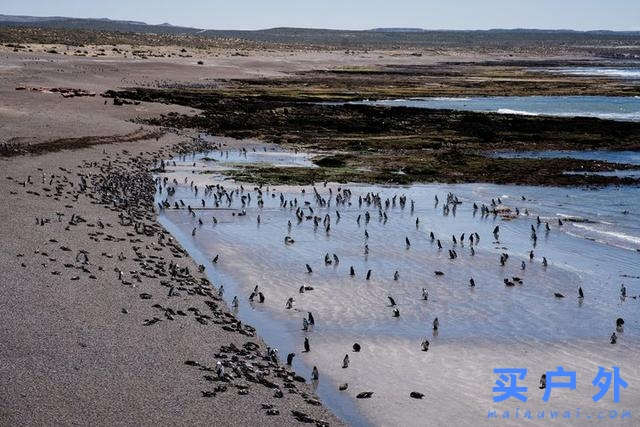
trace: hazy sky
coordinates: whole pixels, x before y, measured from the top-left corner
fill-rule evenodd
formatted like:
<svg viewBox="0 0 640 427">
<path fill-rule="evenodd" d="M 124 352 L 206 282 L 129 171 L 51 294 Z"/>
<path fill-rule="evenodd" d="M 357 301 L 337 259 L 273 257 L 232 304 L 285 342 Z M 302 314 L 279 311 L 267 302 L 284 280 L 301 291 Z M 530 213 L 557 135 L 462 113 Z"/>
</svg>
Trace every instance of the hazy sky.
<svg viewBox="0 0 640 427">
<path fill-rule="evenodd" d="M 551 29 L 566 28 L 583 30 L 594 29 L 640 30 L 640 0 L 313 0 L 232 0 L 226 1 L 208 0 L 0 0 L 0 14 L 14 14 L 44 16 L 103 17 L 159 23 L 168 22 L 172 24 L 211 29 L 255 29 L 285 26 L 350 29 L 364 29 L 378 27 L 417 27 L 431 29 L 543 28 Z"/>
</svg>

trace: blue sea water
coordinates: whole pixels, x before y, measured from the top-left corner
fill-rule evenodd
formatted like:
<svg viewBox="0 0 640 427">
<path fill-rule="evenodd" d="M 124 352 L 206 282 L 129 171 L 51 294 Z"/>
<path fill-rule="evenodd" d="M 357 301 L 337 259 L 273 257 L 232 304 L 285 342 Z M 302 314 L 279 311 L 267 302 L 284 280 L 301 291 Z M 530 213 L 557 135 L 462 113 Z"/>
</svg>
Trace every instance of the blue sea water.
<svg viewBox="0 0 640 427">
<path fill-rule="evenodd" d="M 437 97 L 368 101 L 359 101 L 354 103 L 372 105 L 395 106 L 436 109 L 446 109 L 507 114 L 528 115 L 535 116 L 539 115 L 565 117 L 588 117 L 624 121 L 640 121 L 640 97 L 582 96 L 490 96 L 488 97 Z"/>
</svg>

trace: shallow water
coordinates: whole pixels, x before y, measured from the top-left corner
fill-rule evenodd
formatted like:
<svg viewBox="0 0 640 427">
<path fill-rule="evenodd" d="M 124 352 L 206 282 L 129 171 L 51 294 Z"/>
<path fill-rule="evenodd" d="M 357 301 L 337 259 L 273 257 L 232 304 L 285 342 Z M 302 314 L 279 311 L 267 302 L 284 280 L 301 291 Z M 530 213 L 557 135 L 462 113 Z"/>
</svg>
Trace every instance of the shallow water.
<svg viewBox="0 0 640 427">
<path fill-rule="evenodd" d="M 355 102 L 370 105 L 398 106 L 435 109 L 447 109 L 483 112 L 493 112 L 505 114 L 530 115 L 540 115 L 566 117 L 592 117 L 624 121 L 640 121 L 640 97 L 579 96 L 494 96 L 492 97 L 445 98 L 439 97 Z"/>
<path fill-rule="evenodd" d="M 319 368 L 318 394 L 331 409 L 353 425 L 422 425 L 426 423 L 493 424 L 486 416 L 488 409 L 523 407 L 527 404 L 492 404 L 493 368 L 518 367 L 529 368 L 530 409 L 569 408 L 604 409 L 613 404 L 591 402 L 591 382 L 598 366 L 619 366 L 629 388 L 621 392 L 621 403 L 614 408 L 637 408 L 640 404 L 640 300 L 630 297 L 640 295 L 640 188 L 608 188 L 597 190 L 508 186 L 487 184 L 388 186 L 349 185 L 352 203 L 336 206 L 335 197 L 341 185 L 316 186 L 323 199 L 333 198 L 330 208 L 317 205 L 310 187 L 263 187 L 264 207 L 257 207 L 257 193 L 251 184 L 243 187 L 252 197 L 242 217 L 239 193 L 229 207 L 225 202 L 217 209 L 196 211 L 196 218 L 184 210 L 165 210 L 159 219 L 206 269 L 215 283 L 224 285 L 227 303 L 237 294 L 241 302 L 239 316 L 256 327 L 268 344 L 278 347 L 283 360 L 288 352 L 296 352 L 294 368 L 308 379 L 313 365 Z M 201 155 L 177 160 L 178 167 L 165 175 L 180 182 L 170 202 L 180 199 L 192 206 L 200 206 L 204 185 L 220 184 L 231 190 L 240 186 L 224 179 L 225 162 L 206 162 Z M 572 393 L 559 391 L 553 403 L 542 404 L 536 385 L 540 374 L 559 365 L 578 371 L 578 389 Z M 381 220 L 376 206 L 359 205 L 358 198 L 372 192 L 385 199 L 403 195 L 415 202 L 415 209 L 397 204 L 385 210 L 388 220 Z M 487 204 L 499 197 L 504 206 L 520 209 L 521 215 L 512 221 L 474 211 L 472 203 Z M 295 217 L 295 207 L 281 207 L 280 195 L 321 217 L 331 215 L 331 231 Z M 617 316 L 626 319 L 625 327 L 616 346 L 608 344 Z M 442 212 L 447 192 L 453 192 L 462 202 L 454 211 Z M 248 303 L 248 296 L 257 284 L 266 296 L 265 304 Z M 302 319 L 311 310 L 317 323 L 310 332 L 301 331 Z M 476 231 L 481 238 L 472 257 L 468 235 Z M 520 276 L 524 283 L 508 289 L 502 279 Z M 393 318 L 387 297 L 392 295 L 400 311 L 400 318 Z M 324 265 L 324 253 L 339 255 L 339 264 Z M 372 399 L 353 399 L 360 391 L 374 391 Z M 289 153 L 282 153 L 280 166 L 293 166 Z M 427 336 L 431 343 L 428 353 L 420 351 L 420 342 Z M 302 353 L 303 337 L 310 338 L 312 352 Z M 408 398 L 411 390 L 425 393 L 424 401 Z M 445 247 L 441 251 L 429 237 L 431 230 Z M 441 325 L 437 335 L 433 334 L 431 323 L 438 316 Z M 629 297 L 622 301 L 618 290 L 625 282 Z M 341 369 L 343 355 L 350 355 L 351 363 L 348 369 Z M 499 253 L 511 255 L 505 266 L 498 264 Z M 530 237 L 531 224 L 538 232 L 536 247 Z M 499 243 L 491 234 L 496 224 L 500 226 Z M 337 392 L 337 384 L 350 383 L 347 392 Z M 294 296 L 294 307 L 287 311 L 284 301 Z M 354 341 L 363 345 L 360 353 L 350 351 Z M 459 258 L 450 261 L 447 249 L 455 249 Z M 585 291 L 584 301 L 577 300 L 578 285 Z M 286 234 L 296 240 L 291 246 L 283 244 Z M 429 291 L 428 302 L 421 299 L 422 287 Z M 300 285 L 312 286 L 314 290 L 299 293 Z M 221 255 L 217 264 L 207 261 L 217 254 Z M 213 208 L 213 198 L 206 197 L 207 208 Z M 190 181 L 201 190 L 196 198 Z M 547 268 L 540 262 L 544 255 L 549 261 Z M 533 249 L 536 257 L 530 262 L 528 252 Z M 305 269 L 307 262 L 314 269 L 310 275 Z M 369 281 L 364 278 L 368 269 L 373 270 Z M 356 277 L 349 276 L 350 266 L 354 266 Z M 372 214 L 366 225 L 364 212 Z M 472 276 L 477 287 L 468 287 Z M 555 291 L 567 298 L 554 298 Z M 460 244 L 461 232 L 468 237 Z M 164 190 L 157 199 L 167 198 Z M 547 220 L 551 231 L 544 232 Z M 205 225 L 197 226 L 199 216 Z"/>
</svg>

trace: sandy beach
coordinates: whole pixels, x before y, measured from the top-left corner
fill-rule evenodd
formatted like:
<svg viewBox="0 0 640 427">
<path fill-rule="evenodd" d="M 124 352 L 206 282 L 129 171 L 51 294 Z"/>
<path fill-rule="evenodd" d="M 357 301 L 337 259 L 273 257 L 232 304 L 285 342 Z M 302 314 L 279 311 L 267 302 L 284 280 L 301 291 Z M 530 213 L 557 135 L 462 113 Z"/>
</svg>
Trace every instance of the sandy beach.
<svg viewBox="0 0 640 427">
<path fill-rule="evenodd" d="M 157 74 L 144 78 L 200 78 L 207 74 L 199 68 L 175 64 L 148 65 L 144 72 L 135 63 L 119 65 L 128 71 L 120 74 L 110 63 L 66 61 L 58 56 L 31 57 L 3 54 L 1 70 L 1 140 L 19 139 L 21 143 L 36 144 L 61 138 L 114 137 L 113 143 L 78 149 L 1 159 L 3 204 L 0 223 L 4 242 L 2 248 L 2 310 L 10 317 L 0 333 L 2 342 L 0 379 L 4 392 L 1 401 L 1 424 L 76 424 L 117 425 L 175 423 L 178 418 L 181 424 L 251 424 L 278 425 L 295 420 L 289 412 L 295 410 L 336 426 L 342 423 L 321 406 L 307 403 L 314 395 L 309 386 L 293 380 L 297 394 L 290 394 L 279 378 L 284 397 L 274 398 L 274 388 L 241 379 L 222 383 L 205 381 L 203 369 L 184 364 L 192 360 L 213 369 L 222 346 L 236 345 L 240 350 L 247 341 L 259 344 L 259 352 L 267 354 L 260 338 L 227 331 L 213 322 L 204 325 L 194 320 L 190 307 L 212 315 L 204 301 L 212 297 L 176 291 L 179 297 L 168 297 L 169 287 L 161 285 L 158 277 L 145 277 L 134 248 L 147 258 L 176 262 L 199 278 L 197 266 L 183 253 L 177 259 L 167 246 L 158 246 L 158 233 L 163 233 L 150 213 L 143 221 L 155 230 L 152 235 L 138 234 L 132 225 L 123 226 L 116 210 L 96 198 L 95 187 L 80 191 L 81 176 L 89 182 L 109 165 L 118 166 L 124 180 L 141 173 L 141 168 L 151 168 L 150 159 L 168 157 L 174 144 L 190 140 L 174 134 L 131 142 L 119 142 L 119 136 L 138 131 L 140 127 L 126 120 L 181 108 L 152 105 L 118 107 L 104 104 L 102 97 L 63 99 L 59 94 L 15 91 L 17 85 L 42 86 L 73 86 L 98 92 L 121 84 L 122 79 L 152 71 Z M 217 393 L 217 397 L 203 398 L 203 392 L 212 392 L 219 384 L 226 384 L 230 391 Z M 185 313 L 170 320 L 154 304 Z M 239 395 L 236 385 L 249 387 L 247 395 Z M 267 415 L 270 405 L 274 407 L 281 415 Z M 156 317 L 162 321 L 155 325 L 144 326 Z M 218 310 L 229 313 L 223 301 Z M 255 363 L 268 363 L 256 356 Z M 80 81 L 77 73 L 86 74 Z"/>
</svg>

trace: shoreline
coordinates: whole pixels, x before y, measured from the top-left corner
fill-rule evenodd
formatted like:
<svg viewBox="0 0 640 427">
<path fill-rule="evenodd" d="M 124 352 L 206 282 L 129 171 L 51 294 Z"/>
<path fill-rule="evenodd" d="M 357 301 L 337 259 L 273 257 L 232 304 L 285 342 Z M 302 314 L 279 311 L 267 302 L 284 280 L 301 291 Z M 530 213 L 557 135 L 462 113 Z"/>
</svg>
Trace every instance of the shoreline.
<svg viewBox="0 0 640 427">
<path fill-rule="evenodd" d="M 119 208 L 111 208 L 92 195 L 92 178 L 103 187 L 122 180 L 153 188 L 152 176 L 139 168 L 168 153 L 166 137 L 156 143 L 149 141 L 140 146 L 127 143 L 4 160 L 3 191 L 12 210 L 24 211 L 28 207 L 29 215 L 11 215 L 3 208 L 3 235 L 11 235 L 8 229 L 23 230 L 22 239 L 9 241 L 2 254 L 6 286 L 1 309 L 10 312 L 20 312 L 22 321 L 2 334 L 2 340 L 8 344 L 1 356 L 5 362 L 0 377 L 7 381 L 2 418 L 6 423 L 44 423 L 52 417 L 61 423 L 153 423 L 170 419 L 178 408 L 183 415 L 179 422 L 204 424 L 213 417 L 225 417 L 223 424 L 254 423 L 273 425 L 294 421 L 291 409 L 307 414 L 319 425 L 342 423 L 323 407 L 305 402 L 315 400 L 309 386 L 287 378 L 287 373 L 264 359 L 265 345 L 259 337 L 252 339 L 238 333 L 252 329 L 236 329 L 234 317 L 218 299 L 214 287 L 199 285 L 196 263 L 173 244 L 158 245 L 158 235 L 165 232 L 150 211 L 146 214 L 138 193 L 132 191 Z M 259 345 L 247 353 L 247 362 L 265 366 L 251 375 L 242 368 L 240 378 L 226 382 L 207 383 L 201 376 L 218 361 L 213 354 L 221 351 L 221 347 L 234 344 L 240 348 L 249 340 Z M 162 277 L 168 274 L 167 263 L 172 259 L 194 272 L 179 278 L 175 293 L 182 294 L 176 303 Z M 36 170 L 21 165 L 35 164 L 53 174 L 57 187 L 53 196 L 47 198 L 48 181 L 42 184 Z M 145 223 L 145 228 L 119 225 L 121 214 L 133 208 L 132 202 L 142 204 L 142 210 L 131 210 L 135 222 Z M 22 322 L 45 324 L 46 336 L 19 335 Z M 115 174 L 107 181 L 100 180 L 110 160 Z M 203 397 L 205 392 L 212 392 L 219 385 L 229 389 L 210 398 Z M 272 405 L 281 415 L 269 416 L 261 404 Z M 283 398 L 274 397 L 274 383 L 284 392 Z M 82 191 L 85 181 L 75 178 L 76 171 L 86 177 L 87 192 Z M 34 225 L 33 216 L 44 219 L 44 225 Z M 238 398 L 244 399 L 243 411 L 237 411 Z M 29 372 L 42 372 L 44 376 L 24 377 Z M 248 385 L 249 396 L 236 394 Z M 227 372 L 233 372 L 236 362 L 228 362 Z M 184 365 L 188 360 L 198 362 L 197 368 Z M 80 169 L 74 164 L 79 154 L 82 159 Z M 77 253 L 87 251 L 88 263 Z M 110 410 L 114 404 L 122 407 L 117 411 Z M 59 223 L 55 211 L 63 214 Z M 123 271 L 122 279 L 113 269 Z M 235 331 L 224 331 L 230 324 Z M 208 308 L 204 300 L 214 303 Z M 152 308 L 159 303 L 163 309 Z"/>
</svg>

